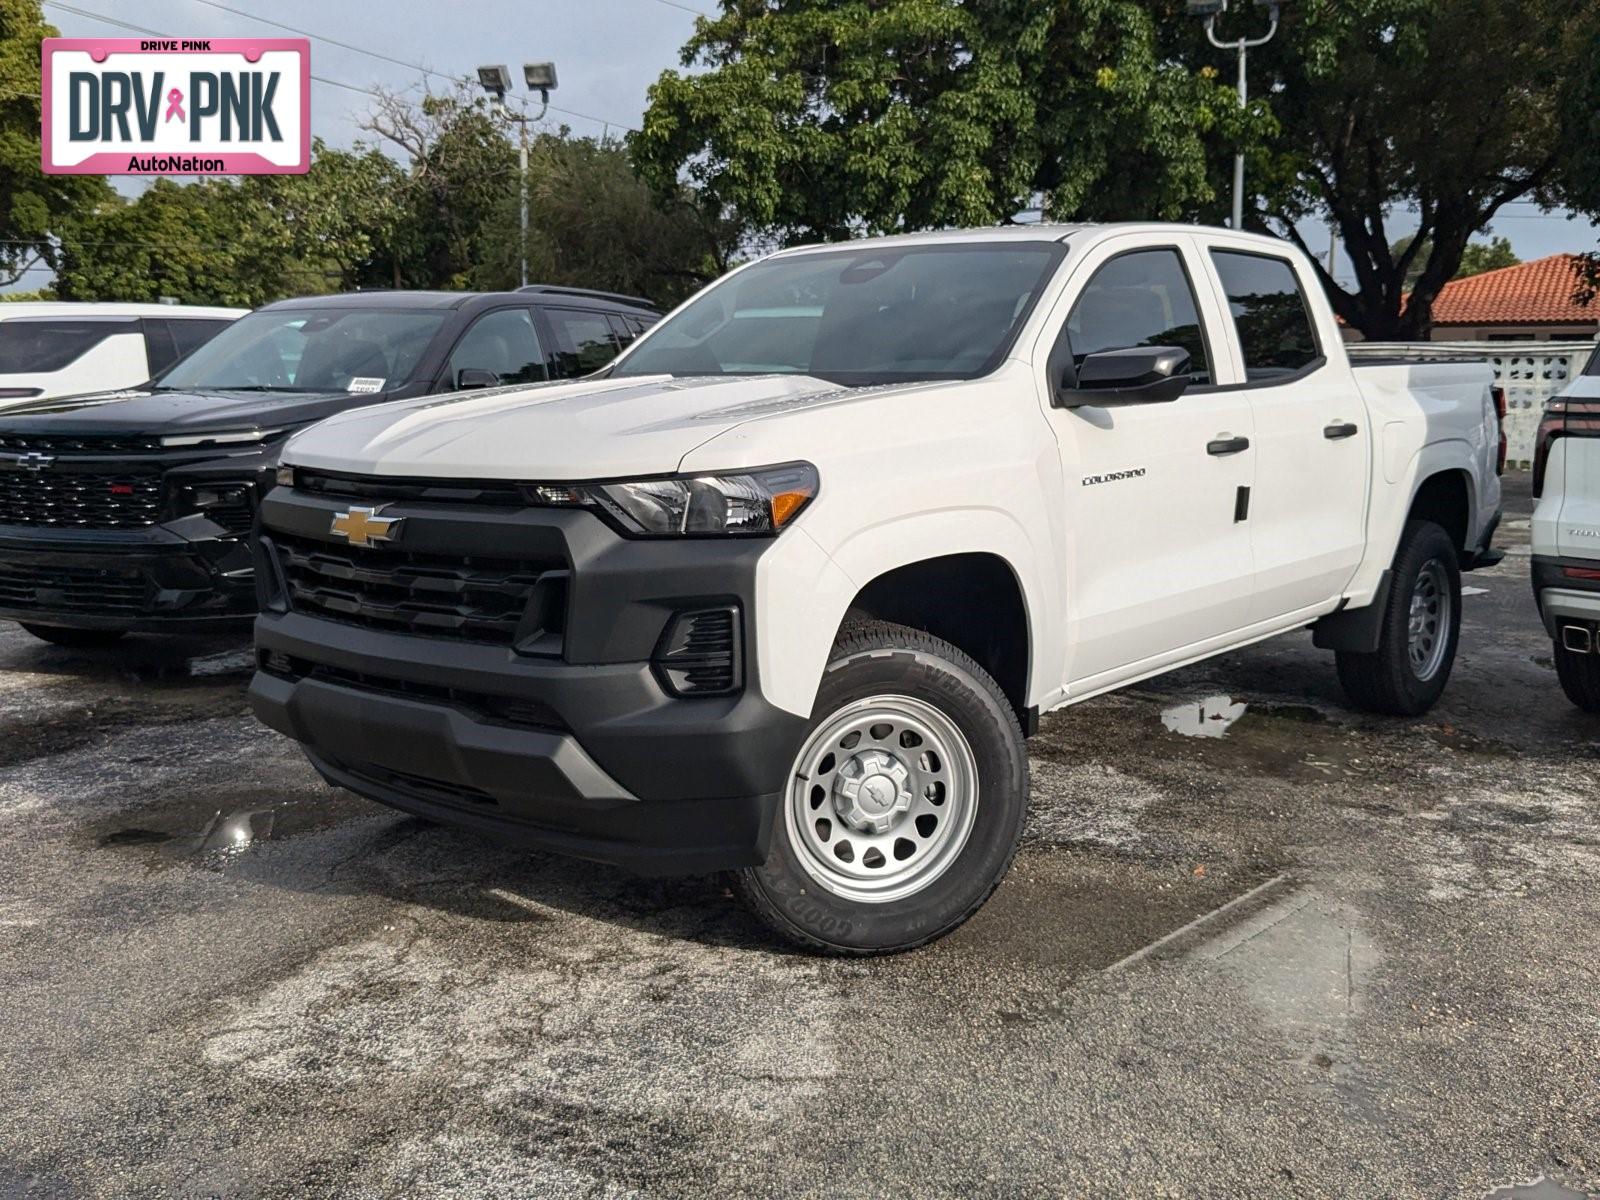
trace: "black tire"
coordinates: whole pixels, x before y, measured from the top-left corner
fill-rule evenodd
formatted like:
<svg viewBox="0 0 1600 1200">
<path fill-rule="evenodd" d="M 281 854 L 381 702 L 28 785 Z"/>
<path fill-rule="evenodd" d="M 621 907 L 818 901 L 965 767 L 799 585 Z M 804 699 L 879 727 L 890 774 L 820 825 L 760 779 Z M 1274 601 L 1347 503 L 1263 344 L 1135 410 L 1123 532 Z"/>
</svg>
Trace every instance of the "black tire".
<svg viewBox="0 0 1600 1200">
<path fill-rule="evenodd" d="M 1575 653 L 1557 642 L 1554 645 L 1554 656 L 1557 674 L 1563 690 L 1572 703 L 1587 713 L 1600 713 L 1600 655 Z"/>
<path fill-rule="evenodd" d="M 1429 521 L 1409 521 L 1404 529 L 1392 568 L 1393 580 L 1383 617 L 1380 645 L 1375 653 L 1338 652 L 1337 667 L 1341 684 L 1354 705 L 1369 712 L 1400 716 L 1414 716 L 1426 712 L 1438 700 L 1448 682 L 1459 643 L 1461 612 L 1461 579 L 1456 547 L 1443 528 Z M 1423 677 L 1412 663 L 1410 633 L 1412 600 L 1433 564 L 1441 570 L 1449 606 L 1448 620 L 1440 623 L 1448 638 L 1436 666 Z"/>
<path fill-rule="evenodd" d="M 128 632 L 124 630 L 86 629 L 61 627 L 22 622 L 22 628 L 35 637 L 59 646 L 74 648 L 97 648 L 109 646 L 124 638 Z"/>
<path fill-rule="evenodd" d="M 812 744 L 819 728 L 850 706 L 874 697 L 904 697 L 932 709 L 964 737 L 976 783 L 965 842 L 949 845 L 943 871 L 900 898 L 864 900 L 830 892 L 802 863 L 786 815 L 793 800 L 786 789 L 774 825 L 772 849 L 766 864 L 733 873 L 733 887 L 757 916 L 783 937 L 817 952 L 858 956 L 896 953 L 927 944 L 957 928 L 987 900 L 1007 872 L 1020 842 L 1027 810 L 1028 764 L 1023 736 L 1015 712 L 994 680 L 972 659 L 953 646 L 922 631 L 885 622 L 865 621 L 845 626 L 823 678 L 805 740 Z M 842 817 L 830 809 L 818 812 L 839 819 L 839 836 L 847 834 Z"/>
</svg>

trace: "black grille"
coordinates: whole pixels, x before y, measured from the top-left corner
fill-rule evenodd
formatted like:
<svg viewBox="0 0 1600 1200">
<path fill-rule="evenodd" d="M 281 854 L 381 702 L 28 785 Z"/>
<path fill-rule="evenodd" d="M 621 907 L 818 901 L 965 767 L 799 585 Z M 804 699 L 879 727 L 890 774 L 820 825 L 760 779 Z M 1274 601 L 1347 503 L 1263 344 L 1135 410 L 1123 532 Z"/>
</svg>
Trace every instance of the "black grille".
<svg viewBox="0 0 1600 1200">
<path fill-rule="evenodd" d="M 24 454 L 28 453 L 113 456 L 157 454 L 163 450 L 158 438 L 138 435 L 105 437 L 0 433 L 0 452 Z"/>
<path fill-rule="evenodd" d="M 68 470 L 56 466 L 37 471 L 0 468 L 0 525 L 93 529 L 147 528 L 159 522 L 162 505 L 162 490 L 160 473 L 132 471 L 122 464 L 86 467 L 80 463 Z"/>
<path fill-rule="evenodd" d="M 293 680 L 314 679 L 355 689 L 450 706 L 464 711 L 475 718 L 492 723 L 542 730 L 564 730 L 565 726 L 556 712 L 546 704 L 535 699 L 510 697 L 472 690 L 420 683 L 314 663 L 273 650 L 261 654 L 261 668 L 269 673 Z"/>
<path fill-rule="evenodd" d="M 490 558 L 429 555 L 379 549 L 357 549 L 274 534 L 292 608 L 299 612 L 384 630 L 505 645 L 521 640 L 525 645 L 552 637 L 559 638 L 565 605 L 566 572 L 560 564 Z"/>
<path fill-rule="evenodd" d="M 737 607 L 731 606 L 680 613 L 666 631 L 656 655 L 656 666 L 668 690 L 680 696 L 702 696 L 724 694 L 737 690 L 741 683 L 741 657 Z"/>
<path fill-rule="evenodd" d="M 295 489 L 312 493 L 380 501 L 408 500 L 501 507 L 524 507 L 528 502 L 517 484 L 500 482 L 482 483 L 467 481 L 390 479 L 371 477 L 347 477 L 297 468 L 295 475 Z"/>
<path fill-rule="evenodd" d="M 55 613 L 78 612 L 101 614 L 112 612 L 140 613 L 145 607 L 146 585 L 139 571 L 67 566 L 35 566 L 12 562 L 0 563 L 0 607 L 11 609 L 39 609 Z"/>
<path fill-rule="evenodd" d="M 498 807 L 499 802 L 487 792 L 465 785 L 435 780 L 370 764 L 354 766 L 331 760 L 331 765 L 347 772 L 358 779 L 421 801 L 453 807 Z"/>
</svg>

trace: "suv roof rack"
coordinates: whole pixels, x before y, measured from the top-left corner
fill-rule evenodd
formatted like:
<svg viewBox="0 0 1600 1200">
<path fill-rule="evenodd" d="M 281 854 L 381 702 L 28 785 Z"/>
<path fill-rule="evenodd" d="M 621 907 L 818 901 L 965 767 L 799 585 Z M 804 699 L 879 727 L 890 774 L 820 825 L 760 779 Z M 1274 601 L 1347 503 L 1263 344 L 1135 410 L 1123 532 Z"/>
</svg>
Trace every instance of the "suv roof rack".
<svg viewBox="0 0 1600 1200">
<path fill-rule="evenodd" d="M 605 300 L 635 307 L 643 307 L 655 312 L 659 311 L 653 301 L 643 297 L 600 290 L 565 286 L 542 284 L 530 284 L 518 287 L 517 292 L 565 295 Z"/>
</svg>

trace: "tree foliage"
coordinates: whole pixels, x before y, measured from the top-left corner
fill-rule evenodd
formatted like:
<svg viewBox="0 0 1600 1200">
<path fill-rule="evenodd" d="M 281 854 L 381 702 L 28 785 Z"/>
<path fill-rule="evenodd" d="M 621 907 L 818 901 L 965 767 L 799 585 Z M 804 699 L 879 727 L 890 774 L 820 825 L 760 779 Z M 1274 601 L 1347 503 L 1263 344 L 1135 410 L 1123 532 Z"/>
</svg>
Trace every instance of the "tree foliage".
<svg viewBox="0 0 1600 1200">
<path fill-rule="evenodd" d="M 1459 279 L 1520 264 L 1521 260 L 1514 252 L 1508 238 L 1496 236 L 1485 242 L 1481 241 L 1469 243 L 1463 253 L 1461 262 L 1453 278 Z M 1432 252 L 1430 244 L 1424 244 L 1410 260 L 1411 265 L 1406 278 L 1406 289 L 1414 286 Z M 1390 246 L 1390 256 L 1397 259 L 1408 252 L 1415 235 L 1406 235 Z"/>
<path fill-rule="evenodd" d="M 395 229 L 398 217 L 392 194 L 401 174 L 393 161 L 375 150 L 336 151 L 317 144 L 308 174 L 251 176 L 238 179 L 208 179 L 185 185 L 159 178 L 132 202 L 112 194 L 91 209 L 64 219 L 60 225 L 55 292 L 61 299 L 151 301 L 170 295 L 181 302 L 253 306 L 288 295 L 336 291 L 358 284 Z"/>
<path fill-rule="evenodd" d="M 682 54 L 685 69 L 662 74 L 633 147 L 643 175 L 661 190 L 689 182 L 779 241 L 1006 220 L 1041 192 L 1049 214 L 1063 219 L 1220 219 L 1228 208 L 1233 152 L 1243 149 L 1249 158 L 1247 225 L 1299 240 L 1298 223 L 1331 216 L 1357 271 L 1355 290 L 1323 278 L 1339 315 L 1372 337 L 1418 337 L 1430 324 L 1433 297 L 1460 267 L 1470 242 L 1507 202 L 1524 198 L 1600 211 L 1600 79 L 1600 7 L 1591 0 L 1296 0 L 1274 41 L 1250 54 L 1251 106 L 1241 113 L 1230 85 L 1234 58 L 1212 46 L 1178 0 L 724 0 L 720 16 L 701 20 Z M 1266 15 L 1240 3 L 1218 22 L 1223 40 L 1264 32 Z M 1402 209 L 1421 225 L 1421 238 L 1394 254 L 1385 225 Z"/>
<path fill-rule="evenodd" d="M 0 0 L 0 286 L 16 283 L 30 266 L 55 266 L 53 234 L 63 216 L 102 204 L 112 193 L 102 177 L 74 175 L 45 175 L 41 168 L 41 39 L 56 36 L 58 31 L 44 22 L 38 0 Z"/>
<path fill-rule="evenodd" d="M 1042 191 L 1049 211 L 1063 216 L 1180 217 L 1213 197 L 1206 169 L 1205 134 L 1240 125 L 1236 103 L 1211 70 L 1192 72 L 1157 55 L 1152 7 L 1136 0 L 985 0 L 725 0 L 722 16 L 701 20 L 681 56 L 686 72 L 668 71 L 653 85 L 642 131 L 630 140 L 642 174 L 662 193 L 679 187 L 684 175 L 708 200 L 781 242 L 948 225 L 984 225 L 1007 219 Z"/>
<path fill-rule="evenodd" d="M 1375 339 L 1415 339 L 1430 327 L 1433 299 L 1460 267 L 1470 241 L 1508 202 L 1528 198 L 1549 206 L 1587 203 L 1584 182 L 1569 156 L 1577 125 L 1593 113 L 1574 110 L 1573 76 L 1591 69 L 1600 39 L 1600 7 L 1587 0 L 1305 0 L 1278 38 L 1252 58 L 1252 77 L 1270 90 L 1277 131 L 1255 148 L 1267 184 L 1254 219 L 1297 241 L 1296 221 L 1329 212 L 1356 271 L 1357 288 L 1351 292 L 1323 278 L 1336 309 L 1345 320 Z M 1420 223 L 1419 236 L 1395 255 L 1385 225 L 1402 208 Z"/>
</svg>

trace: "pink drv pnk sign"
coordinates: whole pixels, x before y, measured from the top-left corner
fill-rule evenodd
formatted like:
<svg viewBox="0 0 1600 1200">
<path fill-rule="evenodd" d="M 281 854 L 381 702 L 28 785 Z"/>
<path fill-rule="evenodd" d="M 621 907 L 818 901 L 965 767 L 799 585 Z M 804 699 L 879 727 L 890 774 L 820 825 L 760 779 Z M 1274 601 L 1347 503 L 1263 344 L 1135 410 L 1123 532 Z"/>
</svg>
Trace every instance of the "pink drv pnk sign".
<svg viewBox="0 0 1600 1200">
<path fill-rule="evenodd" d="M 43 171 L 55 174 L 248 174 L 305 173 L 310 163 L 310 52 L 308 39 L 177 39 L 49 38 L 42 43 Z"/>
</svg>

